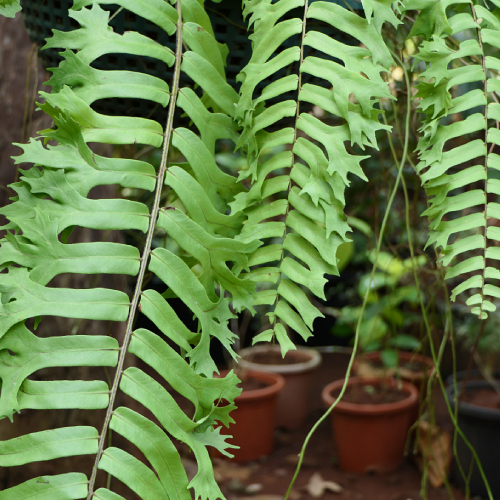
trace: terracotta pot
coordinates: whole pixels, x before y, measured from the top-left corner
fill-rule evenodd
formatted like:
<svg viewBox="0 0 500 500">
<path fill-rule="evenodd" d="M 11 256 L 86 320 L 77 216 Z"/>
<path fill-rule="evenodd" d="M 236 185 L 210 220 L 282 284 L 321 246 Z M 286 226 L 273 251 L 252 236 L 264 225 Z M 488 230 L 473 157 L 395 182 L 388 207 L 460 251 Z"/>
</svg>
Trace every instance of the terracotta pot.
<svg viewBox="0 0 500 500">
<path fill-rule="evenodd" d="M 429 357 L 409 352 L 399 351 L 398 356 L 399 371 L 398 376 L 403 380 L 410 382 L 419 389 L 423 380 L 429 378 L 434 370 L 434 365 L 433 360 Z M 390 377 L 396 375 L 396 369 L 387 369 L 375 367 L 371 364 L 381 362 L 380 351 L 366 353 L 354 360 L 353 371 L 357 376 L 370 378 L 376 376 Z M 419 371 L 413 371 L 405 368 L 403 364 L 419 363 L 427 368 Z"/>
<path fill-rule="evenodd" d="M 233 460 L 238 461 L 256 460 L 263 456 L 269 455 L 273 452 L 276 406 L 278 395 L 285 385 L 285 379 L 280 374 L 252 371 L 247 371 L 246 376 L 267 384 L 264 388 L 252 390 L 244 390 L 235 400 L 237 409 L 231 412 L 231 416 L 235 421 L 228 429 L 224 429 L 222 433 L 232 435 L 231 443 L 241 448 L 228 450 L 234 455 Z M 221 376 L 225 376 L 227 372 L 221 372 Z"/>
<path fill-rule="evenodd" d="M 279 394 L 276 415 L 276 426 L 294 430 L 304 425 L 310 409 L 309 398 L 313 372 L 321 364 L 321 355 L 316 350 L 300 347 L 295 350 L 288 352 L 285 359 L 296 361 L 292 364 L 267 364 L 255 362 L 253 358 L 258 354 L 270 352 L 278 354 L 281 358 L 280 347 L 259 346 L 243 349 L 239 353 L 241 357 L 238 363 L 239 368 L 246 370 L 254 370 L 271 373 L 278 373 L 285 378 L 285 386 Z"/>
<path fill-rule="evenodd" d="M 427 386 L 426 382 L 433 372 L 435 367 L 432 358 L 414 353 L 398 351 L 398 361 L 399 369 L 397 374 L 399 378 L 413 384 L 419 391 L 419 404 L 414 408 L 412 419 L 412 423 L 416 422 L 419 418 L 419 407 L 422 401 L 424 401 L 427 395 Z M 355 375 L 363 377 L 383 376 L 387 377 L 396 376 L 396 369 L 386 369 L 373 367 L 372 363 L 381 363 L 380 352 L 376 352 L 366 353 L 356 359 L 353 368 Z M 425 370 L 415 371 L 405 368 L 404 365 L 411 363 L 418 363 L 427 367 Z"/>
<path fill-rule="evenodd" d="M 332 412 L 332 428 L 337 447 L 339 464 L 345 471 L 362 472 L 388 472 L 399 466 L 403 460 L 404 450 L 408 432 L 412 423 L 412 414 L 418 402 L 418 390 L 410 383 L 402 381 L 402 390 L 409 396 L 403 400 L 394 403 L 378 404 L 357 404 L 340 401 Z M 323 402 L 328 406 L 332 405 L 336 399 L 331 394 L 341 388 L 344 383 L 344 378 L 331 383 L 325 387 L 322 393 Z M 383 383 L 397 386 L 398 382 L 394 379 L 365 379 L 353 376 L 348 383 L 348 387 L 358 384 L 377 386 Z"/>
</svg>

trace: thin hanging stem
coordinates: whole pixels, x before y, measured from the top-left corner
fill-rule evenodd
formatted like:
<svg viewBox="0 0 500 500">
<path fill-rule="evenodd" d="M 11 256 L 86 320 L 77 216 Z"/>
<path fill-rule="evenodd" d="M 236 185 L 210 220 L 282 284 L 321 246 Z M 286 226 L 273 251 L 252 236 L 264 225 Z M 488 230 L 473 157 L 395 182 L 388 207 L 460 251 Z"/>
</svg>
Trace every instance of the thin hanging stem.
<svg viewBox="0 0 500 500">
<path fill-rule="evenodd" d="M 124 7 L 120 7 L 109 19 L 109 22 L 113 19 L 123 10 L 124 10 Z"/>
<path fill-rule="evenodd" d="M 449 334 L 452 352 L 452 369 L 454 392 L 456 395 L 457 391 L 456 366 L 457 366 L 456 353 L 455 339 L 453 327 L 453 320 L 451 311 L 450 296 L 449 290 L 445 280 L 445 275 L 442 265 L 439 268 L 440 279 L 443 289 L 446 306 L 447 323 L 449 324 L 450 334 Z M 457 458 L 457 438 L 459 434 L 459 430 L 458 425 L 454 425 L 453 446 L 453 455 Z M 466 485 L 468 482 L 467 477 L 459 460 L 457 460 L 457 465 Z M 458 405 L 455 405 L 455 407 L 452 418 L 453 422 L 458 423 Z M 423 318 L 427 317 L 427 307 L 421 311 Z M 416 167 L 409 157 L 408 160 L 416 172 Z M 439 255 L 435 248 L 434 247 L 435 256 L 437 262 Z M 445 399 L 447 398 L 446 394 L 443 391 L 443 395 Z M 428 389 L 428 394 L 430 394 L 430 385 Z M 448 406 L 448 411 L 451 411 L 451 407 Z M 430 337 L 430 344 L 432 341 L 432 337 Z M 437 360 L 433 359 L 435 365 Z M 436 377 L 439 383 L 439 377 Z M 431 332 L 428 329 L 428 334 Z"/>
<path fill-rule="evenodd" d="M 473 461 L 476 461 L 482 478 L 488 493 L 489 500 L 494 500 L 482 466 L 479 460 L 476 452 L 461 430 L 458 425 L 458 407 L 459 403 L 456 397 L 457 389 L 454 369 L 454 385 L 455 411 L 452 410 L 451 405 L 447 397 L 445 387 L 439 369 L 436 374 L 447 408 L 455 430 L 460 436 L 470 450 L 473 456 Z M 417 291 L 418 298 L 421 308 L 423 318 L 429 339 L 429 344 L 433 361 L 437 369 L 439 365 L 440 358 L 436 351 L 433 340 L 432 332 L 420 288 L 418 285 L 418 278 L 414 260 L 415 258 L 412 239 L 409 237 L 409 245 L 413 270 Z M 405 75 L 406 81 L 409 82 L 406 70 L 402 65 Z M 407 193 L 405 197 L 406 205 L 409 203 Z M 456 447 L 456 441 L 454 438 L 454 451 Z M 448 308 L 450 302 L 447 300 Z M 411 105 L 409 99 L 409 105 Z M 461 465 L 459 464 L 461 470 Z"/>
<path fill-rule="evenodd" d="M 410 228 L 410 212 L 409 208 L 410 204 L 405 180 L 403 175 L 402 184 L 405 201 L 405 211 L 407 235 L 411 258 L 412 268 L 418 296 L 424 321 L 427 326 L 427 332 L 433 353 L 433 360 L 435 367 L 435 373 L 439 373 L 439 368 L 447 339 L 447 332 L 445 331 L 437 357 L 437 359 L 434 353 L 434 345 L 432 342 L 431 332 L 428 323 L 427 308 L 422 299 L 420 283 L 417 272 L 412 235 Z M 449 325 L 450 336 L 453 340 L 453 329 L 451 312 L 446 285 L 443 276 L 442 281 L 444 286 L 447 300 L 447 325 Z M 421 496 L 427 499 L 427 493 L 425 487 L 427 484 L 427 469 L 425 466 L 422 477 Z M 398 164 L 397 157 L 391 136 L 388 133 L 388 138 L 390 147 L 395 163 Z M 393 52 L 393 55 L 398 61 L 403 69 L 407 86 L 409 86 L 409 78 L 405 67 L 397 56 Z M 432 382 L 433 378 L 428 379 L 427 388 L 427 403 L 429 404 L 430 397 L 432 390 Z M 446 478 L 445 479 L 445 484 L 451 499 L 453 496 Z M 424 465 L 427 459 L 426 455 L 423 451 L 424 461 Z M 409 160 L 415 170 L 416 170 L 410 159 Z M 440 379 L 439 374 L 436 378 Z M 387 123 L 384 115 L 384 121 Z"/>
<path fill-rule="evenodd" d="M 182 27 L 181 0 L 177 0 L 176 4 L 178 16 L 176 39 L 176 54 L 167 122 L 165 129 L 161 162 L 157 177 L 157 181 L 154 201 L 150 217 L 150 221 L 145 244 L 141 258 L 141 263 L 128 318 L 125 337 L 121 348 L 113 385 L 110 391 L 109 402 L 102 430 L 100 435 L 98 451 L 89 484 L 87 500 L 92 500 L 98 466 L 103 453 L 110 421 L 113 411 L 116 396 L 122 376 L 125 357 L 131 338 L 133 326 L 140 299 L 144 278 L 151 251 L 153 236 L 156 225 L 164 180 L 168 165 L 167 159 L 173 127 L 173 121 L 179 87 L 180 71 L 182 52 Z"/>
<path fill-rule="evenodd" d="M 376 265 L 391 208 L 399 186 L 402 175 L 403 167 L 406 162 L 408 146 L 411 109 L 411 102 L 408 98 L 408 106 L 406 120 L 406 130 L 403 154 L 397 177 L 389 199 L 382 223 L 375 253 L 374 262 L 363 301 L 359 318 L 357 323 L 352 352 L 346 372 L 344 382 L 338 397 L 335 401 L 317 422 L 315 423 L 306 437 L 299 455 L 299 460 L 294 474 L 287 490 L 284 500 L 287 500 L 302 466 L 306 448 L 312 436 L 321 423 L 326 419 L 337 405 L 345 393 L 348 383 L 352 367 L 359 343 L 360 333 L 360 329 L 369 294 L 376 269 Z M 407 91 L 410 92 L 410 87 Z"/>
</svg>

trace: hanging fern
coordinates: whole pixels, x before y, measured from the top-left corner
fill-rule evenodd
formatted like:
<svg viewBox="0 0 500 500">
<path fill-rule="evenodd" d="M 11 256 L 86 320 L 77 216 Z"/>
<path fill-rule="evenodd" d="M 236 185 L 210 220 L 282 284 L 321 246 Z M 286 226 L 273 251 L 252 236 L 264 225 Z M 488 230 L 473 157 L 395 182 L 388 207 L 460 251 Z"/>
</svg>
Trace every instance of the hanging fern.
<svg viewBox="0 0 500 500">
<path fill-rule="evenodd" d="M 35 164 L 11 187 L 17 194 L 12 204 L 0 210 L 8 219 L 7 234 L 1 242 L 0 265 L 7 270 L 0 277 L 0 375 L 1 379 L 0 416 L 11 418 L 22 409 L 107 409 L 102 429 L 85 426 L 49 429 L 0 443 L 0 466 L 6 467 L 70 456 L 95 455 L 95 464 L 90 477 L 78 472 L 36 478 L 0 493 L 0 500 L 92 498 L 106 500 L 123 498 L 105 488 L 97 488 L 96 475 L 99 468 L 116 477 L 143 499 L 191 498 L 189 488 L 193 488 L 195 498 L 214 499 L 222 496 L 214 477 L 207 447 L 211 445 L 230 457 L 228 437 L 220 434 L 220 424 L 228 426 L 234 399 L 240 392 L 234 372 L 223 378 L 212 378 L 217 369 L 209 351 L 211 337 L 218 338 L 233 357 L 234 334 L 228 328 L 232 304 L 237 310 L 250 305 L 254 284 L 235 275 L 231 267 L 248 268 L 248 257 L 261 243 L 234 240 L 241 230 L 244 214 L 228 213 L 228 206 L 243 189 L 236 179 L 220 170 L 213 158 L 217 139 L 239 140 L 233 116 L 238 95 L 226 82 L 224 72 L 225 47 L 217 43 L 205 10 L 197 0 L 179 0 L 175 7 L 163 1 L 103 0 L 101 4 L 116 3 L 162 27 L 169 35 L 177 34 L 176 53 L 133 31 L 120 36 L 108 26 L 109 14 L 93 1 L 77 0 L 69 14 L 81 27 L 71 33 L 55 32 L 45 47 L 60 47 L 64 60 L 49 81 L 53 93 L 40 93 L 45 102 L 38 106 L 52 117 L 54 126 L 26 144 L 19 145 L 24 151 L 15 162 Z M 40 338 L 25 324 L 28 319 L 53 316 L 127 322 L 123 344 L 107 336 L 66 335 Z M 157 78 L 140 73 L 95 70 L 90 64 L 98 57 L 111 51 L 156 58 L 174 69 L 171 86 Z M 104 116 L 90 108 L 95 100 L 112 97 L 144 98 L 170 108 L 165 128 L 150 119 Z M 98 288 L 79 290 L 50 287 L 51 279 L 63 273 L 136 275 L 137 279 L 132 298 L 120 291 Z M 38 369 L 56 366 L 100 366 L 117 368 L 112 386 L 100 381 L 33 381 L 28 377 Z M 159 170 L 142 161 L 101 157 L 89 149 L 88 142 L 115 144 L 142 144 L 164 148 Z M 68 236 L 75 226 L 103 230 L 135 230 L 146 234 L 143 252 L 126 244 L 96 242 L 67 244 Z M 112 184 L 155 192 L 153 206 L 122 199 L 88 199 L 92 187 Z M 199 329 L 193 333 L 180 320 L 171 304 L 158 291 L 142 289 L 147 269 L 167 286 L 166 296 L 184 301 L 198 320 Z M 137 367 L 125 368 L 125 355 L 134 353 L 157 372 L 159 378 L 194 404 L 194 415 L 186 415 L 163 385 Z M 171 437 L 189 446 L 198 462 L 198 474 L 189 482 Z M 123 450 L 106 444 L 109 428 L 142 450 L 149 466 Z M 161 425 L 128 408 L 114 406 L 118 391 L 122 391 L 151 411 Z M 164 230 L 180 247 L 179 255 L 152 245 L 155 230 Z M 161 334 L 132 328 L 139 309 L 155 324 Z M 192 129 L 172 127 L 176 106 L 182 109 L 194 123 Z M 185 209 L 161 206 L 164 188 L 175 193 Z M 181 71 L 191 78 L 203 93 L 179 86 Z M 173 146 L 185 157 L 186 163 L 169 165 L 168 155 Z"/>
<path fill-rule="evenodd" d="M 303 287 L 324 300 L 325 274 L 338 275 L 336 254 L 338 246 L 349 240 L 346 234 L 350 229 L 343 211 L 345 204 L 345 190 L 349 185 L 348 175 L 353 174 L 367 180 L 359 163 L 366 157 L 352 154 L 346 145 L 377 148 L 376 131 L 390 128 L 379 122 L 379 97 L 392 98 L 382 74 L 389 70 L 392 60 L 381 34 L 381 26 L 386 20 L 395 26 L 400 24 L 388 2 L 363 0 L 366 19 L 334 3 L 281 0 L 275 3 L 264 0 L 244 0 L 244 13 L 254 30 L 250 38 L 254 49 L 249 63 L 240 73 L 241 88 L 235 116 L 242 128 L 238 144 L 246 153 L 248 168 L 241 172 L 240 179 L 249 179 L 250 191 L 237 194 L 230 207 L 235 211 L 243 210 L 249 218 L 237 239 L 247 242 L 264 239 L 270 242 L 250 255 L 251 278 L 259 283 L 254 305 L 268 305 L 269 328 L 257 336 L 253 342 L 278 339 L 283 353 L 294 348 L 286 329 L 291 327 L 305 340 L 310 337 L 315 318 L 322 315 L 310 302 Z M 300 108 L 303 103 L 315 105 L 344 121 L 344 125 L 330 126 Z M 330 30 L 346 33 L 355 40 L 355 46 L 347 45 L 326 34 L 307 28 L 310 21 L 326 23 Z M 281 77 L 273 76 L 292 64 L 298 65 L 298 73 Z M 326 87 L 303 82 L 305 74 L 322 80 Z M 287 18 L 296 7 L 303 7 L 303 18 Z M 291 37 L 299 37 L 299 44 L 281 50 Z M 278 146 L 284 151 L 267 158 L 267 153 Z M 318 56 L 304 56 L 306 48 L 316 49 Z M 267 77 L 275 80 L 259 91 L 259 87 Z M 286 99 L 290 92 L 298 92 L 298 100 Z"/>
<path fill-rule="evenodd" d="M 243 0 L 243 13 L 251 28 L 252 57 L 240 74 L 239 94 L 225 80 L 226 47 L 217 42 L 202 0 L 75 0 L 70 15 L 81 27 L 69 33 L 55 32 L 44 47 L 61 49 L 63 61 L 50 78 L 51 94 L 42 92 L 39 107 L 53 119 L 53 126 L 25 145 L 15 162 L 33 164 L 12 187 L 17 196 L 0 213 L 8 218 L 0 250 L 0 417 L 12 419 L 19 410 L 105 409 L 103 427 L 79 426 L 51 429 L 0 442 L 0 466 L 13 466 L 71 456 L 92 455 L 96 460 L 90 476 L 77 472 L 35 478 L 0 493 L 0 500 L 100 499 L 117 500 L 123 497 L 96 482 L 99 468 L 118 479 L 143 499 L 188 498 L 215 500 L 223 495 L 215 482 L 207 446 L 229 456 L 231 445 L 220 426 L 230 424 L 238 380 L 233 372 L 220 379 L 209 349 L 211 339 L 216 337 L 233 358 L 235 335 L 227 325 L 243 309 L 268 315 L 268 327 L 254 341 L 279 340 L 283 354 L 294 347 L 288 328 L 307 340 L 320 313 L 308 298 L 310 293 L 324 300 L 325 275 L 338 274 L 336 251 L 351 231 L 344 214 L 345 191 L 353 174 L 365 180 L 358 149 L 377 148 L 376 132 L 390 128 L 380 123 L 380 98 L 393 99 L 384 78 L 394 61 L 381 33 L 384 22 L 397 28 L 401 1 L 362 0 L 363 16 L 330 2 L 301 0 Z M 499 143 L 497 127 L 499 103 L 488 103 L 499 85 L 485 73 L 500 70 L 500 62 L 485 53 L 485 46 L 498 47 L 499 20 L 482 6 L 469 7 L 469 1 L 411 0 L 406 7 L 421 11 L 410 35 L 425 35 L 418 58 L 429 65 L 419 85 L 420 109 L 426 116 L 419 147 L 421 162 L 417 168 L 433 201 L 427 213 L 431 220 L 430 242 L 440 247 L 445 266 L 466 251 L 479 249 L 484 253 L 448 268 L 449 278 L 473 271 L 477 273 L 454 289 L 454 295 L 475 287 L 481 290 L 467 300 L 482 319 L 494 306 L 485 296 L 500 297 L 500 290 L 484 280 L 500 276 L 485 260 L 500 258 L 488 240 L 500 241 L 498 230 L 486 222 L 498 212 L 498 203 L 487 202 L 486 193 L 500 193 L 497 179 L 488 179 L 488 168 L 498 169 L 498 157 L 486 147 Z M 64 335 L 40 338 L 33 331 L 44 315 L 127 323 L 122 344 L 107 336 Z M 136 32 L 114 33 L 102 5 L 115 4 L 155 24 L 177 40 L 175 52 Z M 97 58 L 110 52 L 149 57 L 163 62 L 173 70 L 172 84 L 139 72 L 96 70 L 92 65 Z M 169 108 L 166 126 L 151 119 L 107 116 L 92 110 L 94 101 L 117 97 L 147 100 Z M 52 279 L 64 273 L 129 275 L 136 278 L 132 297 L 113 289 L 70 289 L 51 287 Z M 36 370 L 59 366 L 95 366 L 116 368 L 112 384 L 100 381 L 36 381 L 29 378 Z M 156 171 L 148 162 L 100 156 L 89 147 L 88 143 L 143 144 L 162 149 L 161 165 Z M 100 230 L 136 231 L 145 234 L 143 249 L 115 242 L 67 243 L 74 226 Z M 218 139 L 231 140 L 248 161 L 237 179 L 219 169 L 214 155 Z M 90 199 L 91 189 L 105 184 L 154 192 L 152 204 L 120 199 Z M 192 449 L 199 473 L 189 481 L 171 437 Z M 145 462 L 106 442 L 111 429 L 143 452 Z M 156 421 L 114 403 L 120 390 L 152 413 Z M 446 152 L 446 140 L 482 130 L 486 136 Z M 199 326 L 192 332 L 175 313 L 176 300 L 188 306 Z M 136 355 L 156 372 L 156 379 L 124 362 L 127 354 Z M 186 415 L 159 379 L 194 405 L 194 414 Z M 479 35 L 450 49 L 446 37 L 472 29 Z M 448 115 L 465 112 L 481 105 L 486 111 L 450 124 L 442 123 Z M 146 271 L 166 286 L 163 294 L 145 287 Z M 466 82 L 485 86 L 453 98 L 453 87 Z M 0 13 L 12 16 L 19 9 L 16 0 L 0 0 Z M 313 106 L 336 117 L 334 127 L 307 111 Z M 486 163 L 447 175 L 448 170 L 483 156 Z M 133 326 L 140 313 L 155 325 L 157 333 Z M 353 41 L 352 46 L 315 28 L 319 23 Z M 448 243 L 449 237 L 459 232 L 479 229 L 484 232 Z M 152 244 L 157 231 L 171 239 L 167 249 Z M 452 191 L 479 181 L 486 187 L 454 195 Z M 447 213 L 464 209 L 475 211 L 457 219 L 444 220 Z M 174 117 L 183 114 L 191 121 L 189 127 L 174 127 Z M 463 10 L 447 19 L 446 7 L 455 5 Z M 461 59 L 471 63 L 449 70 L 449 63 Z M 182 162 L 171 162 L 173 149 L 182 156 Z M 181 75 L 194 83 L 180 89 Z"/>
<path fill-rule="evenodd" d="M 442 4 L 440 9 L 433 8 L 430 2 L 407 2 L 407 8 L 423 8 L 409 35 L 423 35 L 428 39 L 421 44 L 417 59 L 426 64 L 426 70 L 421 74 L 416 97 L 421 99 L 419 107 L 425 118 L 421 130 L 422 134 L 418 146 L 420 160 L 417 170 L 431 200 L 430 207 L 422 214 L 429 217 L 431 231 L 428 243 L 440 248 L 440 262 L 447 267 L 446 279 L 458 278 L 459 284 L 452 290 L 452 301 L 461 293 L 473 290 L 465 302 L 480 319 L 487 319 L 487 312 L 496 310 L 491 298 L 500 298 L 500 288 L 494 284 L 500 277 L 497 264 L 500 256 L 496 242 L 500 241 L 500 231 L 494 220 L 500 218 L 500 205 L 487 195 L 500 194 L 500 182 L 494 172 L 500 169 L 500 156 L 492 151 L 496 145 L 500 145 L 499 123 L 500 119 L 500 106 L 497 95 L 500 64 L 497 54 L 500 47 L 500 23 L 494 13 L 483 6 L 469 0 L 453 0 Z M 449 150 L 448 141 L 469 134 L 482 136 Z M 458 94 L 458 86 L 468 84 L 473 90 Z M 498 0 L 493 0 L 492 7 L 500 7 Z M 478 254 L 470 256 L 474 250 Z"/>
</svg>

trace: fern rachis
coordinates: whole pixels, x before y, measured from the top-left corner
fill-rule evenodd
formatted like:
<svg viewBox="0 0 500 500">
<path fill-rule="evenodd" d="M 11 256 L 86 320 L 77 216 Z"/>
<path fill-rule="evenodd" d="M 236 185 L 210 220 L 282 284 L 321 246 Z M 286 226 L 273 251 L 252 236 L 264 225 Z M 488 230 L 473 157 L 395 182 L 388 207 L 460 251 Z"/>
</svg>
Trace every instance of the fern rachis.
<svg viewBox="0 0 500 500">
<path fill-rule="evenodd" d="M 348 153 L 344 144 L 347 140 L 363 148 L 367 145 L 376 146 L 375 131 L 387 128 L 378 121 L 379 110 L 373 107 L 379 97 L 391 97 L 380 73 L 385 70 L 379 63 L 384 55 L 386 63 L 391 57 L 376 27 L 384 21 L 378 12 L 373 19 L 364 19 L 333 3 L 299 1 L 291 3 L 283 0 L 277 3 L 244 1 L 244 12 L 255 32 L 250 36 L 254 45 L 252 58 L 240 75 L 242 83 L 236 116 L 243 129 L 238 145 L 245 150 L 249 167 L 239 175 L 252 181 L 249 192 L 238 194 L 231 205 L 234 210 L 245 210 L 249 218 L 240 237 L 271 238 L 269 252 L 258 250 L 249 263 L 258 266 L 249 273 L 260 284 L 255 305 L 268 305 L 269 328 L 256 337 L 253 342 L 278 339 L 283 353 L 294 347 L 288 336 L 288 327 L 296 331 L 305 340 L 311 335 L 314 319 L 322 314 L 309 302 L 302 286 L 324 299 L 325 273 L 338 275 L 336 254 L 338 246 L 348 240 L 345 233 L 350 230 L 343 212 L 345 201 L 344 190 L 349 184 L 348 175 L 353 173 L 364 178 L 360 165 L 362 158 Z M 362 42 L 369 48 L 349 47 L 322 33 L 306 28 L 309 19 L 325 22 L 330 28 L 345 32 Z M 300 103 L 315 105 L 346 120 L 346 124 L 333 127 L 300 110 Z M 281 78 L 264 88 L 260 96 L 256 90 L 258 83 L 273 71 L 278 72 L 293 61 L 299 62 L 299 73 Z M 304 49 L 310 46 L 327 56 L 337 58 L 343 64 L 311 56 L 304 57 Z M 273 57 L 275 50 L 290 37 L 300 35 L 299 46 L 287 48 Z M 309 83 L 303 84 L 304 73 L 327 81 L 332 90 Z M 303 19 L 281 19 L 299 5 L 304 8 Z M 282 147 L 285 151 L 265 160 L 263 152 L 272 147 Z M 298 101 L 278 99 L 291 89 L 298 91 Z M 266 95 L 271 95 L 277 103 L 265 108 L 263 104 Z M 355 95 L 359 104 L 348 102 L 351 92 Z M 293 124 L 280 125 L 288 116 L 294 120 Z M 398 23 L 391 12 L 388 21 Z"/>
</svg>

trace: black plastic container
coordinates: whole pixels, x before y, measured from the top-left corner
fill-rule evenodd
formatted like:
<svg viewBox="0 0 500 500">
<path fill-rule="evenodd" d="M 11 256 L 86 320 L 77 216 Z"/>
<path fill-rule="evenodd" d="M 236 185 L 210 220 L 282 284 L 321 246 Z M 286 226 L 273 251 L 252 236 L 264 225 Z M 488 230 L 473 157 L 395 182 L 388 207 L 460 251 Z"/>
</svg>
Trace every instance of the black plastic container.
<svg viewBox="0 0 500 500">
<path fill-rule="evenodd" d="M 465 436 L 476 451 L 490 486 L 494 498 L 500 498 L 500 409 L 495 409 L 478 406 L 461 401 L 458 408 L 458 424 Z M 472 453 L 463 440 L 458 435 L 457 452 L 453 465 L 453 476 L 455 481 L 461 488 L 465 490 L 465 482 L 460 473 L 457 463 L 459 459 L 464 471 L 468 473 L 472 459 Z M 470 494 L 488 498 L 486 487 L 482 479 L 478 466 L 474 464 L 470 480 Z M 469 392 L 483 388 L 492 388 L 487 381 L 473 380 L 466 383 L 465 391 Z M 453 384 L 446 389 L 447 396 L 454 410 L 455 407 Z M 457 390 L 460 395 L 462 383 L 457 383 Z"/>
</svg>

